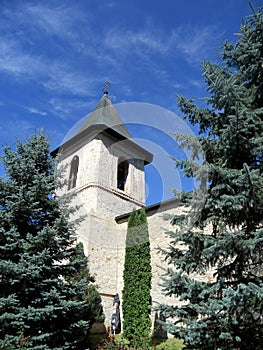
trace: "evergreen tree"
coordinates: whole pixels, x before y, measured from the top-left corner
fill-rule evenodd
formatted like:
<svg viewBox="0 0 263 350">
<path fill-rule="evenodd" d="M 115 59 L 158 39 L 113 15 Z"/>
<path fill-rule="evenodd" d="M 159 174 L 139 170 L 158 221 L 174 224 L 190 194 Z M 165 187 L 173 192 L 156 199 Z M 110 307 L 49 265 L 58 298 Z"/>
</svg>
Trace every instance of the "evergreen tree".
<svg viewBox="0 0 263 350">
<path fill-rule="evenodd" d="M 49 155 L 49 143 L 42 131 L 29 138 L 24 144 L 18 140 L 15 152 L 8 146 L 4 148 L 3 163 L 7 172 L 7 179 L 0 178 L 0 338 L 0 348 L 7 349 L 20 347 L 17 342 L 27 340 L 28 348 L 36 350 L 55 349 L 82 349 L 81 339 L 91 325 L 88 304 L 83 301 L 86 279 L 73 280 L 73 275 L 86 265 L 87 260 L 83 257 L 76 262 L 76 240 L 74 223 L 69 220 L 75 209 L 70 206 L 70 194 L 58 197 L 55 191 L 55 187 L 63 186 L 63 182 L 57 175 L 54 162 Z M 22 340 L 18 338 L 18 333 L 22 334 Z"/>
<path fill-rule="evenodd" d="M 146 214 L 144 209 L 141 209 L 139 213 L 134 210 L 131 214 L 128 223 L 128 227 L 126 241 L 126 248 L 124 270 L 123 313 L 124 322 L 123 320 L 124 337 L 130 340 L 138 340 L 147 338 L 150 334 L 151 324 L 150 318 L 151 304 L 151 260 L 148 227 Z"/>
<path fill-rule="evenodd" d="M 94 283 L 95 281 L 94 277 L 90 275 L 88 267 L 88 258 L 85 256 L 83 244 L 80 241 L 76 246 L 76 253 L 72 263 L 74 267 L 77 272 L 73 276 L 72 281 L 80 281 L 82 280 L 91 282 L 93 283 L 85 283 L 84 290 L 83 299 L 87 305 L 86 304 L 85 313 L 88 307 L 88 311 L 90 324 L 96 323 L 100 323 L 104 322 L 105 317 L 104 317 L 102 304 L 100 295 Z M 84 260 L 87 263 L 83 264 Z"/>
<path fill-rule="evenodd" d="M 204 75 L 210 97 L 206 98 L 207 108 L 198 108 L 193 99 L 187 99 L 179 95 L 179 105 L 186 119 L 199 128 L 199 135 L 196 141 L 181 135 L 177 138 L 182 144 L 192 149 L 192 157 L 187 161 L 177 161 L 177 166 L 182 168 L 187 176 L 195 175 L 201 184 L 199 189 L 195 190 L 184 214 L 175 216 L 173 222 L 176 226 L 175 232 L 171 232 L 172 242 L 170 247 L 165 251 L 166 259 L 171 266 L 168 270 L 163 282 L 166 295 L 178 296 L 182 302 L 180 306 L 161 305 L 160 309 L 167 318 L 171 318 L 171 322 L 167 321 L 166 326 L 171 333 L 183 338 L 187 349 L 218 350 L 249 349 L 258 350 L 262 348 L 262 333 L 263 283 L 262 278 L 263 204 L 263 36 L 263 17 L 262 8 L 245 19 L 235 44 L 225 42 L 221 48 L 222 60 L 220 64 L 203 62 Z M 200 143 L 205 159 L 202 165 L 197 164 L 195 143 Z M 206 170 L 208 175 L 207 192 L 202 205 L 198 207 L 205 183 L 202 175 Z M 208 271 L 213 271 L 211 278 L 207 278 Z M 199 215 L 195 211 L 199 208 Z"/>
</svg>

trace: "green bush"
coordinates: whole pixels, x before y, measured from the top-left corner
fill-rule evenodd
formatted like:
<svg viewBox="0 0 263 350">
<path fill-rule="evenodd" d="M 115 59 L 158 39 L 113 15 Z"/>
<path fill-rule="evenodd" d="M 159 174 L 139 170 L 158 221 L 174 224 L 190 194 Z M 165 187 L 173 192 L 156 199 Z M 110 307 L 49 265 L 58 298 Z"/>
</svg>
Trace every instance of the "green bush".
<svg viewBox="0 0 263 350">
<path fill-rule="evenodd" d="M 91 350 L 152 350 L 182 350 L 184 347 L 182 339 L 172 338 L 168 339 L 154 338 L 149 337 L 145 338 L 136 337 L 130 341 L 122 336 L 124 334 L 118 334 L 113 337 L 110 333 L 106 332 L 105 334 L 90 334 L 89 337 L 90 342 L 89 344 Z"/>
<path fill-rule="evenodd" d="M 126 240 L 126 246 L 123 279 L 124 280 L 123 299 L 122 310 L 123 308 L 123 333 L 124 337 L 131 341 L 136 341 L 136 345 L 142 340 L 145 345 L 144 339 L 149 338 L 151 327 L 150 315 L 152 302 L 151 297 L 151 260 L 149 236 L 147 220 L 145 209 L 141 209 L 140 212 L 134 211 L 132 212 L 128 221 L 128 226 Z"/>
<path fill-rule="evenodd" d="M 156 346 L 156 350 L 180 350 L 184 348 L 183 341 L 179 339 L 173 338 L 169 339 L 165 340 L 167 341 L 161 343 Z"/>
</svg>

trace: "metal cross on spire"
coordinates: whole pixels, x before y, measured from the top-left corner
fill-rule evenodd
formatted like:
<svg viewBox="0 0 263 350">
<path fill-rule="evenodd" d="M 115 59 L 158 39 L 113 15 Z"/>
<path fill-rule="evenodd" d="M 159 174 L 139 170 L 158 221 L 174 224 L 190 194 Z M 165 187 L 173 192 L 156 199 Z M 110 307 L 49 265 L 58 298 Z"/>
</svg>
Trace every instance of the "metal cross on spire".
<svg viewBox="0 0 263 350">
<path fill-rule="evenodd" d="M 108 89 L 111 85 L 112 84 L 108 81 L 107 80 L 102 88 L 102 90 L 104 94 L 108 94 Z"/>
</svg>

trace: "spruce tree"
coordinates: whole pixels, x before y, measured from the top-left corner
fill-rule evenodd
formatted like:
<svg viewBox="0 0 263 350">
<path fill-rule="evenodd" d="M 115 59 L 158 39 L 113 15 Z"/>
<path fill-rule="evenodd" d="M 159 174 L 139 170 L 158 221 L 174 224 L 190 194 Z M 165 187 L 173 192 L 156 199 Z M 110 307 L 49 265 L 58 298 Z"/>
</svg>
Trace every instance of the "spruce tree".
<svg viewBox="0 0 263 350">
<path fill-rule="evenodd" d="M 105 318 L 103 312 L 101 297 L 94 283 L 95 281 L 94 276 L 91 276 L 88 267 L 88 259 L 84 253 L 84 247 L 82 242 L 78 242 L 76 246 L 75 252 L 75 256 L 72 261 L 73 264 L 76 270 L 72 278 L 72 280 L 77 282 L 82 280 L 86 281 L 91 282 L 84 285 L 84 290 L 83 299 L 86 303 L 85 312 L 87 312 L 88 307 L 88 311 L 90 324 L 97 323 L 103 323 Z M 83 262 L 87 262 L 84 265 Z"/>
<path fill-rule="evenodd" d="M 3 163 L 6 169 L 7 179 L 1 178 L 0 183 L 1 194 L 0 200 L 0 349 L 19 348 L 19 342 L 26 342 L 28 348 L 36 350 L 55 349 L 83 349 L 82 339 L 91 325 L 88 305 L 83 299 L 87 280 L 83 279 L 74 280 L 73 276 L 87 263 L 86 258 L 82 257 L 76 261 L 76 244 L 75 225 L 69 218 L 75 209 L 70 206 L 70 195 L 57 197 L 55 188 L 63 185 L 63 181 L 58 178 L 54 163 L 49 154 L 49 143 L 43 131 L 39 131 L 23 143 L 18 140 L 15 152 L 8 146 L 4 147 Z"/>
<path fill-rule="evenodd" d="M 148 227 L 146 214 L 144 209 L 141 209 L 139 213 L 135 210 L 132 212 L 128 221 L 128 225 L 126 241 L 126 248 L 124 269 L 123 312 L 124 322 L 123 320 L 124 337 L 130 340 L 139 341 L 149 337 L 151 326 L 150 316 L 151 308 L 151 260 Z"/>
<path fill-rule="evenodd" d="M 165 294 L 179 297 L 182 303 L 178 306 L 161 305 L 161 309 L 166 318 L 171 318 L 165 323 L 168 331 L 183 338 L 187 349 L 212 350 L 262 349 L 262 334 L 263 282 L 262 271 L 263 211 L 263 40 L 263 17 L 262 8 L 245 19 L 238 34 L 236 43 L 225 42 L 221 48 L 221 60 L 219 64 L 203 62 L 203 71 L 209 94 L 206 108 L 198 108 L 193 99 L 178 96 L 179 105 L 186 119 L 199 128 L 199 135 L 195 141 L 181 135 L 177 137 L 181 144 L 192 148 L 192 157 L 187 161 L 177 161 L 177 166 L 182 168 L 187 176 L 195 175 L 200 182 L 200 187 L 193 192 L 189 203 L 185 202 L 184 214 L 175 216 L 173 220 L 176 228 L 171 234 L 171 245 L 164 252 L 170 266 L 163 281 Z M 204 161 L 200 165 L 196 159 L 195 146 L 198 142 L 202 148 Z M 205 182 L 201 175 L 207 172 L 207 194 L 202 198 Z M 214 273 L 209 280 L 208 276 L 209 272 Z M 198 207 L 201 199 L 203 205 Z"/>
</svg>

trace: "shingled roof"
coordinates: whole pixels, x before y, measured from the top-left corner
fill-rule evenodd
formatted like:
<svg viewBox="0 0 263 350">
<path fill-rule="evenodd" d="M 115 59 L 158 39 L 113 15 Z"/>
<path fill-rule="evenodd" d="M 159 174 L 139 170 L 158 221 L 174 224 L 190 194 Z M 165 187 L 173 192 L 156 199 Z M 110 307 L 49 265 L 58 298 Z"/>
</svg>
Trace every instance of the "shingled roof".
<svg viewBox="0 0 263 350">
<path fill-rule="evenodd" d="M 91 114 L 89 114 L 80 128 L 74 136 L 67 140 L 61 145 L 50 153 L 54 157 L 65 149 L 72 146 L 73 144 L 86 137 L 91 133 L 96 132 L 98 133 L 105 132 L 110 134 L 117 139 L 122 140 L 124 139 L 132 147 L 142 154 L 144 158 L 146 164 L 152 162 L 153 155 L 148 151 L 135 142 L 123 123 L 121 119 L 108 96 L 108 92 L 104 90 L 104 94 L 103 96 Z"/>
<path fill-rule="evenodd" d="M 128 139 L 132 138 L 126 128 L 108 96 L 108 92 L 104 92 L 104 94 L 92 113 L 88 116 L 81 127 L 77 133 L 78 134 L 92 126 L 97 125 L 104 125 L 109 128 L 115 131 L 119 134 Z"/>
</svg>

